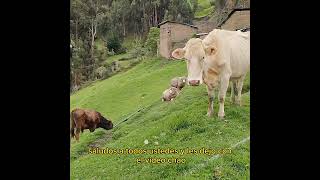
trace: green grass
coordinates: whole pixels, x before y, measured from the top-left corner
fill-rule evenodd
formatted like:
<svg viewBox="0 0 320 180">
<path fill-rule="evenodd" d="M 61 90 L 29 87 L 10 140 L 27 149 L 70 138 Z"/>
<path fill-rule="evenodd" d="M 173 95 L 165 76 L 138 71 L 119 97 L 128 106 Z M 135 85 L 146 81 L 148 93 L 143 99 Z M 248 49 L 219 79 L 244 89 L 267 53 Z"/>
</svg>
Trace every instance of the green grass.
<svg viewBox="0 0 320 180">
<path fill-rule="evenodd" d="M 200 18 L 204 17 L 208 15 L 212 12 L 213 12 L 214 8 L 214 6 L 211 6 L 210 1 L 208 0 L 198 0 L 198 7 L 195 13 L 195 18 Z"/>
<path fill-rule="evenodd" d="M 122 53 L 124 54 L 115 55 L 107 57 L 107 59 L 102 63 L 112 63 L 110 62 L 118 61 L 124 58 L 131 58 L 131 55 L 128 53 Z"/>
<path fill-rule="evenodd" d="M 211 157 L 206 155 L 110 155 L 106 154 L 100 155 L 87 154 L 90 145 L 95 144 L 102 148 L 112 148 L 119 149 L 126 148 L 137 149 L 170 148 L 179 149 L 188 147 L 197 149 L 201 147 L 212 148 L 227 148 L 250 135 L 250 100 L 248 92 L 243 95 L 243 106 L 241 107 L 230 104 L 230 99 L 226 100 L 225 107 L 226 116 L 225 121 L 217 119 L 218 104 L 216 98 L 214 106 L 214 117 L 210 118 L 206 117 L 207 101 L 206 89 L 204 85 L 197 87 L 185 87 L 175 101 L 167 103 L 160 101 L 161 93 L 168 87 L 171 77 L 186 75 L 186 66 L 184 61 L 172 61 L 160 59 L 147 59 L 131 69 L 103 81 L 98 82 L 89 87 L 83 89 L 71 96 L 70 109 L 78 107 L 95 109 L 107 117 L 113 119 L 114 125 L 141 107 L 151 106 L 134 115 L 129 120 L 110 131 L 98 129 L 93 133 L 86 131 L 80 135 L 80 142 L 76 143 L 72 139 L 71 150 L 71 179 L 220 179 L 249 179 L 249 142 L 235 148 L 231 153 L 211 161 L 206 161 Z M 185 158 L 186 164 L 136 164 L 136 158 L 149 158 L 147 157 L 158 158 Z M 198 169 L 193 169 L 204 163 L 206 165 Z M 143 144 L 147 138 L 150 144 Z M 250 81 L 246 80 L 246 88 Z"/>
<path fill-rule="evenodd" d="M 121 71 L 123 71 L 127 70 L 131 68 L 135 65 L 136 65 L 137 61 L 139 61 L 139 59 L 134 57 L 128 53 L 124 53 L 124 54 L 115 55 L 113 56 L 109 56 L 103 63 L 102 61 L 102 65 L 109 64 L 115 61 L 118 61 Z"/>
</svg>

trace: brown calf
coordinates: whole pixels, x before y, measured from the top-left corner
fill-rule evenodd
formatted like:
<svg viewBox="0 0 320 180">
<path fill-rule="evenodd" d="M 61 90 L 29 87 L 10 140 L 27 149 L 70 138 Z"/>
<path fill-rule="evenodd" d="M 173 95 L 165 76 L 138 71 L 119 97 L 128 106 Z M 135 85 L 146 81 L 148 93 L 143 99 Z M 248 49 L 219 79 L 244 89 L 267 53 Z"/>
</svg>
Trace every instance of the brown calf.
<svg viewBox="0 0 320 180">
<path fill-rule="evenodd" d="M 99 112 L 93 110 L 81 109 L 77 109 L 79 108 L 75 109 L 71 112 L 71 128 L 70 132 L 71 134 L 71 138 L 75 137 L 77 141 L 79 141 L 79 137 L 80 131 L 82 132 L 86 129 L 90 129 L 90 132 L 94 132 L 96 128 L 102 128 L 108 130 L 113 128 L 113 123 L 102 116 Z"/>
</svg>

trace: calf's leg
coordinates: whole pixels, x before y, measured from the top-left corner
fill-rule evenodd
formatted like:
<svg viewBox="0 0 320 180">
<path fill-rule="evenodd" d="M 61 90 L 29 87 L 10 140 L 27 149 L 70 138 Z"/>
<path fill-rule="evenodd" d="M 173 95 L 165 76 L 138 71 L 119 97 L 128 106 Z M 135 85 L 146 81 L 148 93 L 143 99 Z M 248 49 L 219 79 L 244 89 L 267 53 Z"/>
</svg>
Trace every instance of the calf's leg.
<svg viewBox="0 0 320 180">
<path fill-rule="evenodd" d="M 76 128 L 76 131 L 75 136 L 78 143 L 79 141 L 79 136 L 81 129 L 80 128 Z"/>
<path fill-rule="evenodd" d="M 70 133 L 71 134 L 71 138 L 69 139 L 71 139 L 75 136 L 74 129 L 75 128 L 71 128 Z"/>
</svg>

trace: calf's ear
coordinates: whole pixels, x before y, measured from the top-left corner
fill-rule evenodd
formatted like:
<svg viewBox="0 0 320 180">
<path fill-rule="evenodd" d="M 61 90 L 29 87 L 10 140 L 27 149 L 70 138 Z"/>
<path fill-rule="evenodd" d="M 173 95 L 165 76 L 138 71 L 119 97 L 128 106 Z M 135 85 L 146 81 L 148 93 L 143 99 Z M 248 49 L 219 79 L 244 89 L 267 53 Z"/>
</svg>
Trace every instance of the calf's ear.
<svg viewBox="0 0 320 180">
<path fill-rule="evenodd" d="M 215 55 L 217 51 L 217 48 L 214 46 L 210 46 L 205 48 L 205 53 L 210 56 L 213 55 Z"/>
<path fill-rule="evenodd" d="M 177 48 L 177 49 L 173 51 L 171 55 L 173 56 L 171 57 L 174 57 L 176 59 L 180 59 L 184 58 L 185 52 L 186 51 L 182 48 Z"/>
</svg>

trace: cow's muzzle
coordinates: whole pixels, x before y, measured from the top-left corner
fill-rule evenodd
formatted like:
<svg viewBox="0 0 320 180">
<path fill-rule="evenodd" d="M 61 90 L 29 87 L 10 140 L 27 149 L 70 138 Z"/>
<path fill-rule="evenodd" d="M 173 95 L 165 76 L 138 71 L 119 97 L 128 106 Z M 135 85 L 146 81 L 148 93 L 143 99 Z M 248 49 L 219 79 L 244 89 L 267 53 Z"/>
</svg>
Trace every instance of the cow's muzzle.
<svg viewBox="0 0 320 180">
<path fill-rule="evenodd" d="M 198 86 L 200 84 L 200 80 L 190 80 L 189 83 L 189 85 L 194 86 Z"/>
</svg>

